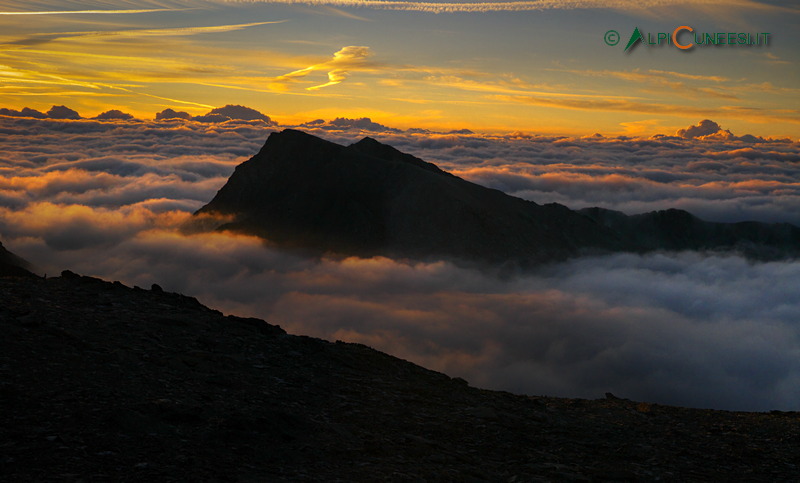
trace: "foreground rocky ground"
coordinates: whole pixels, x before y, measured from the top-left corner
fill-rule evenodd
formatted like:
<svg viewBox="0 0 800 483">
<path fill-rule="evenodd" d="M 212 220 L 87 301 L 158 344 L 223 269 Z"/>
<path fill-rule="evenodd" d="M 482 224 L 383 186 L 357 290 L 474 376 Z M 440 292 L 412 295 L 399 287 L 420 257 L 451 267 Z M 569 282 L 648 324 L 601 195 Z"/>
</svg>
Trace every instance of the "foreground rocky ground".
<svg viewBox="0 0 800 483">
<path fill-rule="evenodd" d="M 483 390 L 357 344 L 335 343 L 293 335 L 259 320 L 224 316 L 189 297 L 152 290 L 134 289 L 66 272 L 59 278 L 1 277 L 0 282 L 0 476 L 3 481 L 669 481 L 800 481 L 800 413 L 746 413 L 677 408 L 613 398 L 586 400 L 523 396 Z"/>
</svg>

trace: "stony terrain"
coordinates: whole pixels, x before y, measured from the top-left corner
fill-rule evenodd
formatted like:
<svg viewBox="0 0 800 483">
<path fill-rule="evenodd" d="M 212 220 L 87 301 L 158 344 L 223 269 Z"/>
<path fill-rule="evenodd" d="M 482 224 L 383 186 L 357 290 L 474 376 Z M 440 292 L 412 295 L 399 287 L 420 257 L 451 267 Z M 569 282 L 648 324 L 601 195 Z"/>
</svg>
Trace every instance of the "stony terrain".
<svg viewBox="0 0 800 483">
<path fill-rule="evenodd" d="M 24 277 L 32 276 L 34 275 L 28 270 L 32 269 L 30 263 L 7 250 L 0 241 L 0 276 L 20 276 Z"/>
<path fill-rule="evenodd" d="M 146 291 L 67 272 L 56 278 L 0 276 L 0 481 L 341 481 L 793 481 L 800 481 L 800 414 L 794 412 L 748 413 L 679 408 L 619 399 L 611 395 L 594 401 L 488 392 L 360 345 L 295 336 L 261 321 L 222 315 L 189 297 L 163 292 L 157 285 Z"/>
</svg>

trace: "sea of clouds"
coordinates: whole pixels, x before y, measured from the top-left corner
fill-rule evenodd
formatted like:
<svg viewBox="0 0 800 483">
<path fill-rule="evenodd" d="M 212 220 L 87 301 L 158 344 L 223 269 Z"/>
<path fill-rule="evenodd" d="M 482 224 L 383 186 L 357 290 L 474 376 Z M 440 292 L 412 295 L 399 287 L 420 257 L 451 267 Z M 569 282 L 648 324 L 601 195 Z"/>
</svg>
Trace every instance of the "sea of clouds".
<svg viewBox="0 0 800 483">
<path fill-rule="evenodd" d="M 511 276 L 464 268 L 447 262 L 415 263 L 385 259 L 308 260 L 269 249 L 257 238 L 221 233 L 183 235 L 177 228 L 214 195 L 237 165 L 257 152 L 276 125 L 267 119 L 124 119 L 51 119 L 0 115 L 0 238 L 9 249 L 34 262 L 42 273 L 55 274 L 64 269 L 147 287 L 152 283 L 199 298 L 203 303 L 228 313 L 261 317 L 296 333 L 363 343 L 468 381 L 477 386 L 533 394 L 595 398 L 609 391 L 621 397 L 690 406 L 754 410 L 798 410 L 800 400 L 800 261 L 756 263 L 733 254 L 672 253 L 622 254 L 574 260 Z M 800 223 L 800 147 L 797 142 L 733 136 L 718 127 L 701 124 L 676 135 L 648 139 L 548 137 L 517 133 L 500 136 L 390 129 L 368 120 L 337 119 L 300 126 L 333 141 L 347 143 L 369 135 L 479 183 L 539 202 L 557 201 L 573 208 L 601 206 L 633 213 L 678 206 L 712 222 L 749 220 Z"/>
</svg>

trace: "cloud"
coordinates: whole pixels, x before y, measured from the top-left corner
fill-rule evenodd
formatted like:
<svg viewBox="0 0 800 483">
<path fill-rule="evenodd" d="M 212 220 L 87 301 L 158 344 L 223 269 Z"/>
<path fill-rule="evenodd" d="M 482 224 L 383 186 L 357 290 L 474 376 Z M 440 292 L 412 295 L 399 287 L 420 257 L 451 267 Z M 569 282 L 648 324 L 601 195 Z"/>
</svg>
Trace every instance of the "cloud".
<svg viewBox="0 0 800 483">
<path fill-rule="evenodd" d="M 697 125 L 685 129 L 681 129 L 675 134 L 678 136 L 687 139 L 700 138 L 719 133 L 721 130 L 720 126 L 715 122 L 707 119 L 702 121 Z M 730 134 L 730 131 L 725 131 L 729 134 Z"/>
<path fill-rule="evenodd" d="M 678 130 L 676 136 L 686 139 L 713 140 L 732 141 L 742 141 L 750 143 L 768 142 L 764 138 L 747 134 L 743 136 L 736 136 L 729 130 L 724 130 L 715 122 L 707 119 L 701 121 L 697 126 L 693 125 L 687 128 Z"/>
<path fill-rule="evenodd" d="M 222 107 L 216 108 L 211 111 L 204 116 L 196 116 L 192 119 L 203 122 L 218 122 L 230 120 L 243 120 L 248 121 L 259 120 L 263 121 L 268 125 L 277 125 L 268 116 L 254 109 L 238 105 L 227 105 Z"/>
<path fill-rule="evenodd" d="M 156 114 L 155 119 L 158 120 L 181 119 L 188 120 L 193 117 L 188 113 L 183 111 L 176 111 L 170 108 L 168 108 Z"/>
<path fill-rule="evenodd" d="M 106 111 L 94 117 L 94 119 L 101 120 L 132 120 L 134 119 L 132 115 L 119 110 L 113 109 L 112 110 Z"/>
<path fill-rule="evenodd" d="M 565 71 L 583 76 L 615 78 L 631 82 L 644 92 L 651 92 L 658 93 L 668 89 L 670 95 L 694 99 L 703 99 L 711 97 L 729 100 L 738 100 L 737 96 L 727 89 L 718 87 L 720 83 L 725 82 L 727 86 L 731 83 L 730 79 L 720 76 L 702 75 L 652 69 L 645 71 L 638 69 L 627 71 L 619 71 L 571 70 Z M 693 81 L 696 85 L 687 84 L 686 81 Z"/>
<path fill-rule="evenodd" d="M 541 0 L 498 2 L 424 2 L 389 0 L 251 0 L 260 3 L 289 4 L 301 4 L 317 6 L 354 7 L 389 10 L 412 11 L 432 13 L 459 13 L 463 12 L 474 13 L 482 12 L 529 11 L 587 9 L 608 9 L 627 10 L 631 9 L 631 4 L 622 0 L 575 0 L 567 2 L 560 0 Z M 710 6 L 717 5 L 721 6 L 763 10 L 780 8 L 748 0 L 739 0 L 734 2 L 719 0 L 704 1 L 704 5 Z M 636 3 L 636 7 L 643 9 L 659 7 L 682 6 L 693 3 L 686 0 L 643 0 Z"/>
<path fill-rule="evenodd" d="M 47 117 L 54 119 L 80 119 L 81 117 L 78 112 L 67 107 L 62 105 L 63 106 L 53 106 L 47 113 Z"/>
<path fill-rule="evenodd" d="M 179 37 L 203 34 L 232 32 L 252 27 L 286 22 L 286 20 L 272 21 L 214 26 L 144 29 L 81 31 L 83 32 L 67 32 L 36 34 L 30 37 L 13 42 L 13 44 L 28 45 L 34 45 L 50 41 L 74 39 L 94 39 L 110 37 L 131 37 L 139 39 L 146 37 Z"/>
<path fill-rule="evenodd" d="M 156 282 L 168 289 L 199 297 L 206 304 L 228 312 L 265 318 L 295 333 L 364 343 L 398 356 L 465 379 L 478 386 L 524 393 L 596 398 L 608 391 L 633 399 L 680 405 L 747 410 L 796 409 L 800 389 L 800 327 L 797 323 L 800 307 L 793 290 L 800 280 L 800 262 L 753 264 L 741 258 L 688 254 L 620 255 L 577 260 L 505 279 L 445 263 L 407 264 L 381 258 L 309 261 L 269 249 L 258 239 L 221 233 L 185 236 L 165 226 L 182 218 L 171 213 L 158 215 L 141 208 L 113 211 L 37 205 L 14 216 L 0 213 L 3 225 L 17 225 L 7 245 L 52 272 L 62 267 L 142 286 Z M 101 246 L 104 257 L 95 256 Z"/>
<path fill-rule="evenodd" d="M 236 165 L 258 152 L 271 129 L 260 119 L 207 124 L 190 120 L 107 121 L 0 117 L 5 152 L 0 162 L 0 236 L 7 248 L 34 262 L 50 275 L 65 269 L 147 287 L 153 283 L 197 297 L 207 305 L 233 314 L 259 316 L 297 333 L 361 342 L 482 386 L 532 394 L 597 397 L 608 391 L 623 397 L 667 403 L 733 409 L 796 409 L 800 394 L 800 304 L 795 293 L 800 280 L 800 262 L 754 263 L 732 255 L 693 253 L 607 256 L 575 260 L 526 273 L 497 273 L 467 269 L 446 262 L 406 263 L 384 259 L 308 260 L 272 250 L 260 239 L 226 233 L 184 234 L 177 228 L 221 187 Z M 596 136 L 572 138 L 516 133 L 506 135 L 450 134 L 395 130 L 370 120 L 339 118 L 308 123 L 330 140 L 352 143 L 371 128 L 370 135 L 474 181 L 540 202 L 558 201 L 574 208 L 599 205 L 632 213 L 678 206 L 711 220 L 800 221 L 800 144 L 773 140 L 755 143 L 719 137 L 662 137 L 654 139 Z"/>
<path fill-rule="evenodd" d="M 0 115 L 14 117 L 30 117 L 32 118 L 43 119 L 49 116 L 37 110 L 35 110 L 26 107 L 19 111 L 11 109 L 4 108 L 0 109 Z"/>
<path fill-rule="evenodd" d="M 118 9 L 84 10 L 48 11 L 44 10 L 34 11 L 0 11 L 0 15 L 5 16 L 17 16 L 40 15 L 109 15 L 132 14 L 166 12 L 183 11 L 188 9 L 160 8 L 162 9 L 132 9 L 122 10 Z"/>
<path fill-rule="evenodd" d="M 553 98 L 541 96 L 525 95 L 490 95 L 489 98 L 514 104 L 525 104 L 557 108 L 588 111 L 627 112 L 688 116 L 694 115 L 699 117 L 717 115 L 733 118 L 754 121 L 766 121 L 800 123 L 799 110 L 772 110 L 739 106 L 701 107 L 654 102 L 644 102 L 598 96 L 594 98 Z"/>
<path fill-rule="evenodd" d="M 387 133 L 390 132 L 403 132 L 395 128 L 391 128 L 381 124 L 373 122 L 370 118 L 365 117 L 360 119 L 336 118 L 331 121 L 326 121 L 319 119 L 302 124 L 301 127 L 308 128 L 315 130 L 336 131 L 375 132 Z"/>
<path fill-rule="evenodd" d="M 332 59 L 326 62 L 299 69 L 275 78 L 269 82 L 270 88 L 278 90 L 286 90 L 292 84 L 316 71 L 327 71 L 328 81 L 322 84 L 306 87 L 306 90 L 314 91 L 341 83 L 349 77 L 351 70 L 362 70 L 370 68 L 367 60 L 372 54 L 369 47 L 363 46 L 346 46 L 335 52 Z"/>
<path fill-rule="evenodd" d="M 188 215 L 184 212 L 169 212 L 157 214 L 150 210 L 133 205 L 116 209 L 94 208 L 82 205 L 64 205 L 45 202 L 36 202 L 20 210 L 10 210 L 0 207 L 0 227 L 6 236 L 12 237 L 24 235 L 38 237 L 48 246 L 56 250 L 72 250 L 113 246 L 134 235 L 145 227 L 173 226 L 186 220 Z"/>
</svg>

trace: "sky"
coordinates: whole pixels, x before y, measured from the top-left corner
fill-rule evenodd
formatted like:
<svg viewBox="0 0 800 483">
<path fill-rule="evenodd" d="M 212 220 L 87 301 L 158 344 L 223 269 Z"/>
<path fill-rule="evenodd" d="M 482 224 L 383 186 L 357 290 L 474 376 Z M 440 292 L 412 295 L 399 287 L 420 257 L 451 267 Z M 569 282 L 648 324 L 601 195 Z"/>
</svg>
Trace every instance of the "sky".
<svg viewBox="0 0 800 483">
<path fill-rule="evenodd" d="M 735 132 L 796 140 L 800 123 L 800 39 L 796 34 L 800 8 L 791 2 L 730 0 L 537 0 L 513 2 L 420 2 L 371 0 L 293 0 L 27 1 L 0 1 L 0 106 L 12 109 L 31 108 L 46 111 L 53 105 L 66 105 L 89 117 L 114 108 L 145 120 L 168 107 L 198 115 L 230 103 L 258 109 L 283 124 L 298 124 L 320 118 L 366 118 L 399 128 L 464 129 L 489 133 L 516 131 L 571 135 L 596 133 L 640 135 L 667 134 L 703 119 L 713 119 Z M 623 48 L 636 28 L 653 38 L 687 25 L 697 33 L 770 33 L 768 45 L 697 46 L 684 50 L 672 45 L 636 45 L 626 53 Z M 618 32 L 620 43 L 611 47 L 604 39 L 610 29 Z M 685 31 L 679 42 L 690 43 L 692 33 Z"/>
<path fill-rule="evenodd" d="M 291 126 L 345 145 L 369 135 L 472 181 L 539 203 L 559 202 L 573 209 L 600 206 L 631 214 L 680 207 L 708 221 L 800 224 L 800 103 L 798 8 L 789 2 L 643 0 L 632 2 L 605 0 L 485 2 L 132 0 L 128 1 L 0 1 L 0 239 L 8 249 L 35 263 L 38 273 L 53 275 L 64 269 L 148 288 L 153 282 L 229 314 L 260 317 L 293 333 L 362 343 L 487 388 L 539 395 L 597 398 L 607 392 L 637 400 L 698 407 L 747 410 L 797 410 L 800 402 L 800 260 L 757 262 L 732 253 L 657 253 L 585 257 L 516 274 L 468 269 L 445 261 L 418 263 L 380 258 L 307 260 L 271 249 L 255 238 L 223 232 L 186 234 L 180 227 L 222 187 L 236 166 L 257 153 L 270 133 Z M 684 25 L 700 32 L 771 33 L 769 45 L 680 48 L 639 43 L 624 52 L 634 29 L 656 36 Z M 617 45 L 606 45 L 610 29 L 620 34 Z"/>
</svg>

